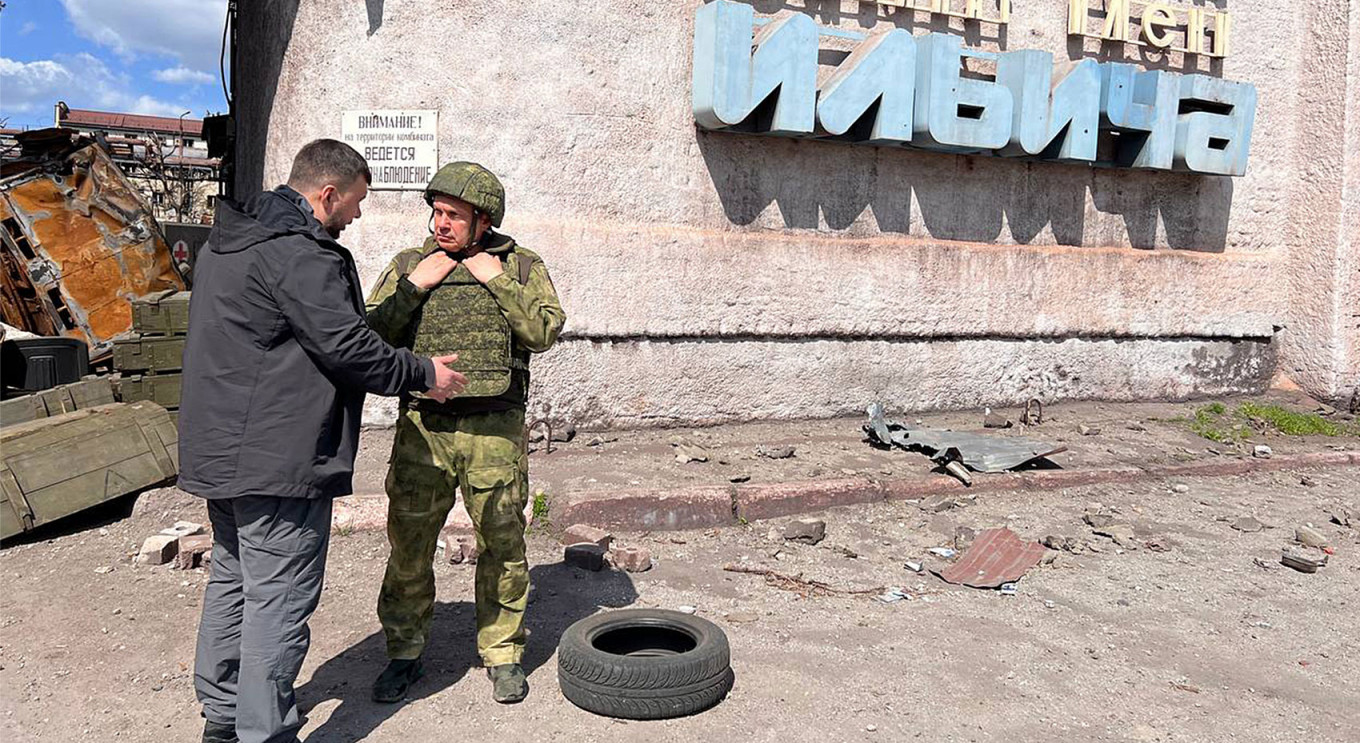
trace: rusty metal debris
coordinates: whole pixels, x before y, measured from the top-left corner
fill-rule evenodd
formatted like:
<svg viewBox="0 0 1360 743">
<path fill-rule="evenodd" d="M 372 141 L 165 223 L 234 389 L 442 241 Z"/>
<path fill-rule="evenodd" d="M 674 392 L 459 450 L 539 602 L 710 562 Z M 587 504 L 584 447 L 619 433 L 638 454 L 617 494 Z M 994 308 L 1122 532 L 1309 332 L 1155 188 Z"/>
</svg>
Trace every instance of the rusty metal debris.
<svg viewBox="0 0 1360 743">
<path fill-rule="evenodd" d="M 1043 420 L 1043 406 L 1041 401 L 1036 398 L 1032 398 L 1026 402 L 1021 418 L 1021 424 L 1025 426 L 1036 426 L 1042 424 Z"/>
<path fill-rule="evenodd" d="M 1031 568 L 1038 564 L 1047 549 L 1037 542 L 1023 541 L 1013 532 L 1005 528 L 994 528 L 981 532 L 961 560 L 943 571 L 934 571 L 946 582 L 978 588 L 996 588 L 1016 582 Z"/>
<path fill-rule="evenodd" d="M 922 451 L 957 477 L 968 477 L 957 467 L 949 468 L 950 463 L 960 463 L 975 472 L 991 473 L 1006 471 L 1067 450 L 1065 446 L 1031 439 L 933 429 L 913 428 L 885 421 L 883 404 L 874 402 L 867 410 L 870 420 L 864 429 L 871 440 L 881 446 Z"/>
<path fill-rule="evenodd" d="M 525 429 L 525 441 L 528 442 L 534 429 L 539 426 L 543 426 L 546 430 L 546 434 L 544 438 L 545 444 L 545 454 L 551 454 L 553 450 L 553 430 L 551 422 L 545 418 L 540 418 L 534 420 L 527 425 Z"/>
<path fill-rule="evenodd" d="M 18 134 L 21 151 L 17 158 L 7 158 L 0 169 L 0 309 L 5 323 L 38 335 L 74 337 L 88 343 L 92 362 L 112 353 L 114 337 L 131 327 L 131 298 L 158 291 L 185 288 L 185 282 L 173 266 L 170 250 L 149 205 L 101 146 L 66 129 L 45 129 Z"/>
</svg>

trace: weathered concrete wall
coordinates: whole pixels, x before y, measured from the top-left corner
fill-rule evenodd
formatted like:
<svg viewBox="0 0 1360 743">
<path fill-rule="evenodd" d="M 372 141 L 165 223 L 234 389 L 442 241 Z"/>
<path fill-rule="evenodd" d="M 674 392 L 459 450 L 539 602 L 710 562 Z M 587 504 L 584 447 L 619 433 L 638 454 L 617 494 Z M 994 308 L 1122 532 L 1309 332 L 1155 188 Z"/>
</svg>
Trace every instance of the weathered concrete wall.
<svg viewBox="0 0 1360 743">
<path fill-rule="evenodd" d="M 1355 234 L 1360 230 L 1360 101 L 1360 9 L 1344 0 L 1310 2 L 1298 16 L 1301 46 L 1299 100 L 1294 112 L 1302 155 L 1289 183 L 1289 221 L 1295 232 L 1281 248 L 1284 254 L 1284 272 L 1291 302 L 1282 339 L 1283 371 L 1311 392 L 1323 398 L 1340 399 L 1353 393 L 1360 381 L 1360 244 Z"/>
<path fill-rule="evenodd" d="M 1355 3 L 1350 3 L 1348 66 L 1346 85 L 1348 91 L 1345 159 L 1346 163 L 1344 209 L 1340 224 L 1340 272 L 1345 286 L 1337 294 L 1337 305 L 1342 340 L 1338 364 L 1342 370 L 1342 378 L 1335 389 L 1335 396 L 1339 398 L 1349 389 L 1353 399 L 1360 397 L 1360 10 Z"/>
<path fill-rule="evenodd" d="M 1317 395 L 1344 396 L 1357 367 L 1355 241 L 1339 227 L 1355 208 L 1355 139 L 1354 19 L 1331 28 L 1345 0 L 1312 0 L 1301 15 L 1290 0 L 1236 3 L 1233 56 L 1214 63 L 1109 51 L 1103 57 L 1254 83 L 1260 96 L 1249 170 L 1243 179 L 1126 171 L 698 131 L 690 111 L 691 40 L 696 3 L 531 0 L 513 5 L 473 0 L 449 9 L 411 0 L 347 3 L 243 1 L 242 46 L 242 185 L 252 189 L 282 181 L 295 149 L 316 136 L 339 136 L 342 110 L 372 108 L 438 108 L 441 159 L 476 159 L 501 174 L 509 192 L 505 231 L 546 257 L 569 315 L 567 338 L 535 363 L 535 405 L 586 424 L 830 415 L 859 409 L 873 397 L 900 407 L 949 407 L 1077 397 L 1132 399 L 1255 390 L 1266 384 L 1281 346 L 1284 367 Z M 375 192 L 345 237 L 370 282 L 393 252 L 423 239 L 428 213 L 418 193 Z M 1020 5 L 1000 39 L 991 25 L 967 26 L 966 44 L 987 49 L 1045 48 L 1061 60 L 1084 52 L 1066 37 L 1066 2 Z M 895 24 L 921 34 L 948 24 L 879 17 L 869 3 L 809 1 L 807 11 L 822 25 L 858 30 Z M 757 14 L 802 12 L 797 2 L 755 0 Z"/>
</svg>

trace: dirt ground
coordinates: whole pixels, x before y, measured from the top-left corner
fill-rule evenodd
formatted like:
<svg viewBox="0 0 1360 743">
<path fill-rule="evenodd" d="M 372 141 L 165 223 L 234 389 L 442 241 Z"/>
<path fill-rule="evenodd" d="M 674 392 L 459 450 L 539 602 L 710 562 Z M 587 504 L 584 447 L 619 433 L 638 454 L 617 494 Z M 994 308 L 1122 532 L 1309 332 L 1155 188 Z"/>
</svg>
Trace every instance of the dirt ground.
<svg viewBox="0 0 1360 743">
<path fill-rule="evenodd" d="M 688 486 L 726 486 L 734 482 L 764 483 L 833 480 L 855 475 L 881 479 L 896 479 L 929 473 L 933 466 L 923 453 L 875 449 L 863 441 L 862 427 L 868 417 L 608 432 L 579 431 L 569 443 L 555 443 L 550 454 L 540 442 L 531 446 L 531 485 L 549 494 L 616 489 L 660 490 Z M 1254 445 L 1265 444 L 1281 455 L 1342 448 L 1360 449 L 1360 437 L 1285 436 L 1271 431 L 1251 432 L 1250 438 L 1223 443 L 1207 440 L 1192 433 L 1187 421 L 1208 401 L 1155 403 L 1070 402 L 1044 409 L 1044 424 L 1029 429 L 1019 426 L 1021 409 L 994 411 L 1018 425 L 1007 429 L 986 429 L 993 436 L 1035 438 L 1068 448 L 1051 459 L 1063 468 L 1148 467 L 1217 461 L 1237 457 L 1251 457 Z M 365 430 L 356 467 L 354 489 L 357 494 L 381 494 L 391 445 L 391 428 Z M 982 411 L 907 413 L 889 411 L 888 420 L 909 425 L 956 430 L 982 430 Z M 1276 391 L 1251 401 L 1280 404 L 1292 410 L 1311 411 L 1318 405 L 1303 394 Z M 695 445 L 707 455 L 708 462 L 677 463 L 675 443 Z M 795 456 L 780 459 L 762 456 L 761 452 L 792 446 Z M 1342 426 L 1356 426 L 1354 417 L 1343 412 L 1328 419 Z M 1249 398 L 1224 398 L 1220 402 L 1231 409 Z M 1082 436 L 1080 426 L 1099 432 Z"/>
<path fill-rule="evenodd" d="M 428 674 L 405 704 L 381 706 L 368 701 L 369 683 L 385 661 L 374 605 L 387 547 L 380 532 L 334 536 L 326 589 L 313 622 L 313 645 L 297 687 L 306 713 L 305 741 L 480 739 L 525 740 L 714 740 L 737 732 L 750 741 L 801 739 L 858 740 L 1351 741 L 1360 722 L 1359 537 L 1326 519 L 1338 505 L 1359 506 L 1356 467 L 1075 489 L 1058 493 L 985 493 L 976 505 L 933 515 L 905 502 L 828 511 L 825 542 L 809 547 L 770 537 L 774 521 L 723 530 L 617 535 L 651 549 L 658 563 L 646 574 L 587 573 L 561 565 L 559 546 L 544 533 L 531 536 L 530 698 L 514 708 L 492 703 L 485 674 L 474 666 L 470 567 L 439 563 L 436 641 L 427 653 Z M 195 740 L 201 727 L 191 685 L 194 635 L 206 574 L 132 565 L 128 557 L 143 536 L 179 518 L 202 518 L 201 504 L 171 489 L 145 494 L 131 515 L 94 528 L 0 551 L 0 571 L 9 587 L 0 598 L 0 732 L 4 740 Z M 725 629 L 732 643 L 737 686 L 721 705 L 695 717 L 651 723 L 613 721 L 576 709 L 556 689 L 555 644 L 566 625 L 603 608 L 692 606 Z M 1087 538 L 1102 551 L 1063 556 L 1021 579 L 1017 596 L 953 586 L 903 569 L 904 560 L 929 559 L 926 548 L 952 544 L 956 527 L 1006 525 L 1029 539 L 1055 533 Z M 887 605 L 865 596 L 803 596 L 750 575 L 723 571 L 726 564 L 758 566 L 852 590 L 899 585 L 915 598 Z M 1327 568 L 1308 576 L 1277 565 L 1297 523 L 1318 525 L 1337 548 Z M 1120 550 L 1080 522 L 1083 509 L 1098 501 L 1171 549 Z M 1237 532 L 1225 520 L 1251 514 L 1270 527 L 1256 533 Z"/>
</svg>

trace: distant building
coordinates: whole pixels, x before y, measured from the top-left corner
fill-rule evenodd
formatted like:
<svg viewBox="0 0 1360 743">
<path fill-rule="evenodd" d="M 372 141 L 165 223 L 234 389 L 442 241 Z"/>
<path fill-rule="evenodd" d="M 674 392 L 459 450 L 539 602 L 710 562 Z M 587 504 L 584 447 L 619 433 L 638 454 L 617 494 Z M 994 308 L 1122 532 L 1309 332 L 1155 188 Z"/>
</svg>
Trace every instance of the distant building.
<svg viewBox="0 0 1360 743">
<path fill-rule="evenodd" d="M 76 109 L 58 101 L 54 113 L 54 126 L 72 129 L 100 140 L 107 148 L 115 161 L 138 187 L 153 207 L 156 218 L 161 222 L 210 223 L 220 191 L 220 159 L 209 157 L 207 144 L 203 135 L 203 120 L 186 116 L 178 118 Z"/>
</svg>

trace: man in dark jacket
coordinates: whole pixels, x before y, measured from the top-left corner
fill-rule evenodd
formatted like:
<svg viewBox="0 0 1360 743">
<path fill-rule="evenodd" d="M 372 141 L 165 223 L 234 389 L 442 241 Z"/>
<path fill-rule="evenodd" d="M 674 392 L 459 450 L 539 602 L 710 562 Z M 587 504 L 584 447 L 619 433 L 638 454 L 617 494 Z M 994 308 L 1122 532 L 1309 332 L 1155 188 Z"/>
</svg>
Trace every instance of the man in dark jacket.
<svg viewBox="0 0 1360 743">
<path fill-rule="evenodd" d="M 198 258 L 184 361 L 179 444 L 180 488 L 207 499 L 214 536 L 211 577 L 205 593 L 195 668 L 195 686 L 206 720 L 204 742 L 280 743 L 294 741 L 301 723 L 292 688 L 309 644 L 308 620 L 320 597 L 334 497 L 349 494 L 365 392 L 391 396 L 418 391 L 440 400 L 460 392 L 468 380 L 445 366 L 452 357 L 429 359 L 389 345 L 365 323 L 362 291 L 353 258 L 336 238 L 359 213 L 372 176 L 363 158 L 349 146 L 334 140 L 316 140 L 298 151 L 287 184 L 242 204 L 222 203 L 208 244 Z"/>
</svg>

